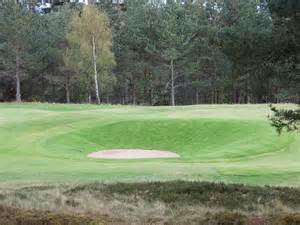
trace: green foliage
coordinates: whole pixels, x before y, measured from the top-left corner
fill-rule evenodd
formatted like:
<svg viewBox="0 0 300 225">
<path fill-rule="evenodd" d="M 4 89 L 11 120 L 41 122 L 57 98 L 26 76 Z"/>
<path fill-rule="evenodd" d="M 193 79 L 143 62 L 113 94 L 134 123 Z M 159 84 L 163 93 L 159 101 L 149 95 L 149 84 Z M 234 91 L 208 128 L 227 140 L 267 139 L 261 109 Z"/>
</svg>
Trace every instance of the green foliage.
<svg viewBox="0 0 300 225">
<path fill-rule="evenodd" d="M 13 76 L 17 69 L 15 51 L 17 46 L 21 46 L 20 67 L 23 97 L 27 100 L 37 97 L 46 101 L 61 102 L 67 99 L 74 102 L 87 102 L 88 96 L 95 97 L 91 87 L 97 83 L 90 78 L 94 73 L 91 43 L 89 36 L 91 29 L 100 33 L 97 38 L 104 42 L 98 42 L 97 69 L 102 98 L 109 102 L 127 104 L 170 105 L 170 95 L 174 95 L 178 104 L 221 103 L 232 103 L 299 102 L 300 90 L 299 22 L 298 3 L 294 0 L 270 0 L 266 1 L 246 0 L 225 1 L 221 0 L 197 1 L 187 1 L 183 4 L 178 1 L 167 1 L 166 5 L 159 1 L 144 1 L 130 0 L 116 8 L 108 0 L 89 7 L 95 15 L 102 14 L 91 20 L 83 18 L 87 7 L 68 5 L 55 9 L 51 13 L 41 16 L 36 15 L 10 1 L 4 1 L 1 11 L 0 62 L 0 75 L 6 77 L 0 81 L 0 99 L 10 99 L 16 88 L 12 87 Z M 70 29 L 73 25 L 79 29 Z"/>
<path fill-rule="evenodd" d="M 295 0 L 267 0 L 268 4 L 269 2 L 269 7 L 271 11 L 272 12 L 277 15 L 283 17 L 292 17 L 292 15 L 300 11 L 300 5 L 299 1 Z"/>
<path fill-rule="evenodd" d="M 300 109 L 295 109 L 297 110 L 291 109 L 287 109 L 289 110 L 283 109 L 278 109 L 275 107 L 271 106 L 271 109 L 273 112 L 274 113 L 272 117 L 270 117 L 271 123 L 272 121 L 272 126 L 275 127 L 278 133 L 282 133 L 282 130 L 285 129 L 288 131 L 295 131 L 300 129 Z"/>
<path fill-rule="evenodd" d="M 85 75 L 86 78 L 91 79 L 93 71 L 93 59 L 91 56 L 93 51 L 92 38 L 95 38 L 96 52 L 97 59 L 96 63 L 100 77 L 101 88 L 104 90 L 110 90 L 114 80 L 111 76 L 110 71 L 115 63 L 114 59 L 114 55 L 111 50 L 112 46 L 111 33 L 109 26 L 109 21 L 105 13 L 101 12 L 97 9 L 89 6 L 90 7 L 84 7 L 81 13 L 75 11 L 72 16 L 69 26 L 70 26 L 70 30 L 67 34 L 68 47 L 65 53 L 65 64 L 81 75 Z"/>
<path fill-rule="evenodd" d="M 70 46 L 69 51 L 72 51 L 73 49 L 78 50 L 78 54 L 82 57 L 83 61 L 89 62 L 87 66 L 89 68 L 91 67 L 91 58 L 90 56 L 92 51 L 91 38 L 92 33 L 96 38 L 97 54 L 99 55 L 97 64 L 100 66 L 100 70 L 104 70 L 111 67 L 114 63 L 113 53 L 111 51 L 112 44 L 111 41 L 111 32 L 109 26 L 109 22 L 107 16 L 96 9 L 92 7 L 84 7 L 82 12 L 79 16 L 78 12 L 74 12 L 70 24 L 70 31 L 67 36 L 68 41 Z M 88 71 L 93 69 L 86 69 Z"/>
<path fill-rule="evenodd" d="M 2 4 L 0 10 L 0 22 L 1 38 L 0 36 L 1 44 L 1 50 L 0 59 L 2 63 L 3 70 L 8 71 L 7 75 L 14 75 L 15 68 L 16 62 L 16 55 L 18 55 L 20 62 L 20 68 L 23 72 L 23 74 L 27 72 L 32 65 L 32 63 L 38 58 L 34 57 L 38 54 L 32 54 L 34 47 L 32 41 L 34 37 L 32 36 L 33 32 L 32 26 L 34 23 L 34 15 L 22 8 L 17 4 L 13 1 L 9 1 Z M 35 62 L 38 63 L 39 61 Z"/>
</svg>

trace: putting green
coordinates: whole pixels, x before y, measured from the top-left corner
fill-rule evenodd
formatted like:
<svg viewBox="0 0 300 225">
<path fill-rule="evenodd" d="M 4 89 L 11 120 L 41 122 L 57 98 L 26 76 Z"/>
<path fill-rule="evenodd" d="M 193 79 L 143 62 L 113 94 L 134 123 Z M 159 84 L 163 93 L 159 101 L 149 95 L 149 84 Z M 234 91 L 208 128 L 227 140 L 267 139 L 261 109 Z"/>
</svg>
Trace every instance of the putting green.
<svg viewBox="0 0 300 225">
<path fill-rule="evenodd" d="M 0 180 L 1 184 L 30 183 L 52 183 L 101 181 L 106 182 L 133 181 L 171 180 L 178 179 L 218 181 L 240 183 L 282 185 L 300 185 L 300 135 L 283 133 L 280 137 L 270 125 L 267 116 L 270 112 L 267 105 L 212 105 L 173 107 L 98 106 L 92 105 L 28 104 L 0 104 Z M 125 160 L 93 159 L 86 157 L 89 153 L 106 149 L 152 149 L 173 152 L 179 154 L 181 158 L 165 159 L 149 159 Z M 284 107 L 294 107 L 288 104 Z"/>
</svg>

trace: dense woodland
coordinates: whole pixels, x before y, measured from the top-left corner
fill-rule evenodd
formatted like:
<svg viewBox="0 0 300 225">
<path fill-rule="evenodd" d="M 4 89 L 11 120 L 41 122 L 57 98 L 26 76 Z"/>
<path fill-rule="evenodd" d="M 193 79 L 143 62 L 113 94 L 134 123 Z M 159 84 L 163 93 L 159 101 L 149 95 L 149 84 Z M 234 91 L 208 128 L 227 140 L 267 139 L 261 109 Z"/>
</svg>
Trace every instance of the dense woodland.
<svg viewBox="0 0 300 225">
<path fill-rule="evenodd" d="M 0 101 L 29 101 L 52 102 L 132 104 L 151 105 L 172 105 L 210 103 L 253 103 L 300 102 L 300 0 L 221 0 L 169 1 L 129 0 L 121 5 L 113 5 L 109 0 L 87 6 L 75 4 L 67 4 L 57 7 L 49 13 L 42 15 L 35 14 L 26 8 L 13 1 L 0 0 Z"/>
</svg>

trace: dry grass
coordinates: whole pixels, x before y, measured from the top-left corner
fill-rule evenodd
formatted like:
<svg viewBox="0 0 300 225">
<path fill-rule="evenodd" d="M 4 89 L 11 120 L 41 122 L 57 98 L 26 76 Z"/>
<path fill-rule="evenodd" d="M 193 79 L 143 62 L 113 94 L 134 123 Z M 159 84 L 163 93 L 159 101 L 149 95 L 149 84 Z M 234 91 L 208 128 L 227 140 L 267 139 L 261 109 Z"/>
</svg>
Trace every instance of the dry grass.
<svg viewBox="0 0 300 225">
<path fill-rule="evenodd" d="M 90 225 L 106 224 L 121 225 L 121 224 L 144 225 L 156 224 L 157 225 L 181 225 L 186 224 L 225 225 L 229 224 L 246 225 L 263 225 L 280 224 L 287 225 L 300 224 L 300 219 L 299 208 L 293 204 L 287 204 L 275 195 L 267 202 L 261 203 L 264 199 L 259 196 L 263 193 L 263 189 L 251 187 L 257 195 L 252 197 L 259 200 L 248 204 L 253 208 L 247 210 L 241 205 L 237 205 L 235 209 L 225 203 L 217 203 L 214 205 L 206 201 L 204 197 L 207 193 L 202 193 L 202 201 L 187 202 L 176 199 L 176 194 L 172 202 L 167 202 L 163 199 L 153 196 L 153 190 L 144 191 L 140 183 L 135 190 L 133 184 L 117 184 L 113 185 L 93 184 L 81 186 L 40 186 L 16 189 L 0 189 L 0 224 L 3 225 L 40 225 L 44 224 L 51 225 L 79 224 Z M 189 186 L 185 183 L 178 182 L 169 184 L 178 186 L 174 190 L 180 190 L 182 196 L 188 195 L 179 186 Z M 193 195 L 197 198 L 197 189 L 193 188 L 196 184 L 190 182 L 190 188 L 194 191 Z M 215 184 L 215 196 L 222 198 L 217 190 L 218 184 Z M 229 186 L 227 191 L 224 189 L 223 195 L 231 195 Z M 249 187 L 245 187 L 239 191 L 245 194 Z M 165 185 L 157 183 L 156 186 L 161 191 L 160 186 Z M 122 194 L 118 189 L 123 190 L 128 190 Z M 275 188 L 279 194 L 281 189 Z M 213 197 L 215 202 L 217 197 Z M 296 195 L 298 190 L 295 188 Z M 292 190 L 291 195 L 295 194 Z M 204 186 L 209 184 L 203 183 Z M 171 197 L 173 193 L 169 193 Z"/>
</svg>

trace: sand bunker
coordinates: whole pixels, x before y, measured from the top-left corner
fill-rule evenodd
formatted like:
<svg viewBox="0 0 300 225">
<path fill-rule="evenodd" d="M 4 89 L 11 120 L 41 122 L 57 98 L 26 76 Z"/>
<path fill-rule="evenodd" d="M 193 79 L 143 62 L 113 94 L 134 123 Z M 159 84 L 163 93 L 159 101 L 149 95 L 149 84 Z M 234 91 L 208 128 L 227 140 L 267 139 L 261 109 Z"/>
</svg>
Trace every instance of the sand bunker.
<svg viewBox="0 0 300 225">
<path fill-rule="evenodd" d="M 153 150 L 135 149 L 113 149 L 111 150 L 105 150 L 91 153 L 87 156 L 90 158 L 114 159 L 139 159 L 158 158 L 176 158 L 181 157 L 177 154 L 172 152 L 166 151 Z"/>
</svg>

